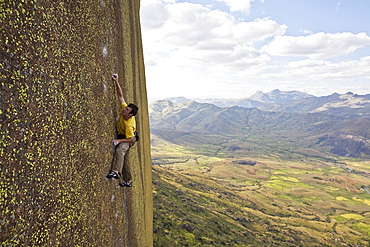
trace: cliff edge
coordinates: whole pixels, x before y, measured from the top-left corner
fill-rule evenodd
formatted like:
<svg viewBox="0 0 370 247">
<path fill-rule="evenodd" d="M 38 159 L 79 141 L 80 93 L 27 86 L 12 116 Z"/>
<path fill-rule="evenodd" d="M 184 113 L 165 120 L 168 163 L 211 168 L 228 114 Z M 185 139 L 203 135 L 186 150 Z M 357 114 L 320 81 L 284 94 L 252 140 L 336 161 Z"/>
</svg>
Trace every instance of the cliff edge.
<svg viewBox="0 0 370 247">
<path fill-rule="evenodd" d="M 0 242 L 6 246 L 152 246 L 152 193 L 148 111 L 139 14 L 140 1 L 116 0 L 85 1 L 67 0 L 48 1 L 44 0 L 5 0 L 0 3 L 1 34 L 0 69 L 1 90 L 0 95 L 0 144 L 0 203 L 1 221 Z M 112 161 L 112 140 L 115 134 L 115 124 L 119 108 L 114 85 L 110 78 L 112 73 L 118 73 L 126 100 L 139 106 L 137 124 L 141 139 L 130 151 L 130 162 L 134 180 L 134 188 L 121 188 L 116 181 L 105 178 Z"/>
</svg>

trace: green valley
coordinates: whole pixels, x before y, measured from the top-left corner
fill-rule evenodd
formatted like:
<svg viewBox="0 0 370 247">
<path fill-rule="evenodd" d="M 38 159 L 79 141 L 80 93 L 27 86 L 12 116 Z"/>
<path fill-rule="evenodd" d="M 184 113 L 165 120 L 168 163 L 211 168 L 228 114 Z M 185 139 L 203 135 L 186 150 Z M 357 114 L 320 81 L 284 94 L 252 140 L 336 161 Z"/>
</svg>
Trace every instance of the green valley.
<svg viewBox="0 0 370 247">
<path fill-rule="evenodd" d="M 158 101 L 150 105 L 151 149 L 153 169 L 154 227 L 154 246 L 326 246 L 370 246 L 370 124 L 368 108 L 368 97 L 349 94 L 318 98 L 304 95 L 299 99 L 300 94 L 294 92 L 294 100 L 288 101 L 289 92 L 274 91 L 275 100 L 280 94 L 287 100 L 283 104 L 258 102 L 259 108 L 246 108 L 238 106 L 222 107 L 207 103 Z M 351 111 L 354 102 L 360 102 L 355 111 Z M 270 107 L 277 111 L 267 111 Z M 351 116 L 345 113 L 352 112 Z"/>
<path fill-rule="evenodd" d="M 293 153 L 283 152 L 269 152 L 252 144 L 248 149 L 238 149 L 233 151 L 211 143 L 183 146 L 174 144 L 152 135 L 153 178 L 154 188 L 154 232 L 155 246 L 345 246 L 368 246 L 370 237 L 370 194 L 364 189 L 369 187 L 370 161 L 357 161 L 353 159 L 326 159 Z M 349 172 L 356 169 L 357 173 Z"/>
</svg>

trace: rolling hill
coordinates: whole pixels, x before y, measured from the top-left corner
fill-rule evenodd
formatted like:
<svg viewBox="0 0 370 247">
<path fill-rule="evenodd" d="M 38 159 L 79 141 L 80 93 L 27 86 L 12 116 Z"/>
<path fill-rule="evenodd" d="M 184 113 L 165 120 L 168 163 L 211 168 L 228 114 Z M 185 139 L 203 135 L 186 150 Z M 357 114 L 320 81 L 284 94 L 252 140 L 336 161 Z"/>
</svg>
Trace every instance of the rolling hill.
<svg viewBox="0 0 370 247">
<path fill-rule="evenodd" d="M 248 142 L 267 143 L 271 146 L 279 147 L 284 146 L 290 149 L 314 149 L 329 155 L 338 155 L 352 157 L 370 157 L 370 144 L 369 140 L 370 126 L 370 107 L 369 95 L 357 96 L 352 94 L 338 95 L 333 95 L 325 97 L 310 97 L 295 99 L 298 94 L 294 92 L 292 99 L 283 104 L 272 103 L 263 105 L 259 108 L 246 108 L 237 106 L 227 107 L 220 107 L 213 104 L 191 101 L 175 104 L 167 100 L 156 101 L 150 105 L 150 121 L 152 131 L 156 133 L 167 130 L 191 132 L 201 135 L 221 135 L 227 138 L 238 138 L 242 142 Z M 284 99 L 288 98 L 284 92 Z"/>
<path fill-rule="evenodd" d="M 237 106 L 224 107 L 182 99 L 176 103 L 166 100 L 154 102 L 150 105 L 151 136 L 153 171 L 154 228 L 154 246 L 294 246 L 370 246 L 370 170 L 369 137 L 370 124 L 366 96 L 344 95 L 333 95 L 325 97 L 301 96 L 289 98 L 289 92 L 284 92 L 285 103 L 268 103 L 259 101 L 260 107 L 248 108 Z M 268 94 L 262 98 L 278 100 L 278 94 L 271 98 Z"/>
</svg>

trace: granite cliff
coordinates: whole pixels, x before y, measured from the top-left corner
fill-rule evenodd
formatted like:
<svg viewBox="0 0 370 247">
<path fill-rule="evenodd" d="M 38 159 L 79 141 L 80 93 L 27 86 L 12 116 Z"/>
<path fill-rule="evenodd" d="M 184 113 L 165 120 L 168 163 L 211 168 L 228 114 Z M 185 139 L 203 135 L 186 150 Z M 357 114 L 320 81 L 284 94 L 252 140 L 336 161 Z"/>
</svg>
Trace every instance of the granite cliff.
<svg viewBox="0 0 370 247">
<path fill-rule="evenodd" d="M 1 86 L 0 105 L 1 130 L 0 161 L 0 202 L 1 222 L 0 241 L 3 246 L 152 246 L 152 193 L 148 111 L 139 14 L 140 0 L 116 0 L 85 1 L 59 0 L 54 1 L 38 0 L 5 0 L 0 3 L 1 34 L 0 73 Z M 131 151 L 130 158 L 134 180 L 134 188 L 120 188 L 117 182 L 105 178 L 112 160 L 111 143 L 115 133 L 115 121 L 119 110 L 114 85 L 110 79 L 111 73 L 118 73 L 127 102 L 136 103 L 140 109 L 136 119 L 141 138 Z"/>
</svg>

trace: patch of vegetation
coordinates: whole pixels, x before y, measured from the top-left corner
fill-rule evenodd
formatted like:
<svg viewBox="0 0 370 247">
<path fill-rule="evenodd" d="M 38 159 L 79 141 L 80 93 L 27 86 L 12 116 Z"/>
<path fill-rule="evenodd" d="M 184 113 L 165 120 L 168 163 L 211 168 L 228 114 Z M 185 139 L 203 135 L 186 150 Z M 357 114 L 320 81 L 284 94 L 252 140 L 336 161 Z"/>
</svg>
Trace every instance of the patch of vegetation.
<svg viewBox="0 0 370 247">
<path fill-rule="evenodd" d="M 14 0 L 0 2 L 1 42 L 0 79 L 0 246 L 108 246 L 125 246 L 129 245 L 146 246 L 152 242 L 152 210 L 149 142 L 145 136 L 149 131 L 148 117 L 146 113 L 146 91 L 139 88 L 145 88 L 139 17 L 139 1 L 88 0 L 84 1 L 46 0 Z M 131 189 L 133 196 L 126 197 L 117 182 L 105 178 L 112 160 L 111 141 L 115 134 L 115 121 L 119 108 L 114 85 L 109 77 L 117 72 L 124 82 L 123 89 L 128 100 L 139 103 L 141 110 L 138 114 L 140 121 L 138 125 L 144 137 L 131 151 L 130 158 L 136 162 L 131 172 L 135 175 L 136 188 Z"/>
<path fill-rule="evenodd" d="M 346 171 L 340 167 L 349 161 L 332 157 L 325 159 L 295 153 L 272 151 L 269 155 L 263 147 L 253 146 L 253 150 L 249 149 L 231 151 L 223 143 L 218 153 L 212 156 L 198 151 L 203 148 L 185 148 L 184 152 L 189 156 L 195 157 L 193 162 L 175 163 L 153 167 L 154 185 L 156 192 L 154 196 L 154 230 L 155 246 L 344 246 L 365 246 L 369 244 L 369 231 L 366 227 L 370 222 L 368 201 L 370 197 L 363 189 L 364 185 L 369 187 L 368 177 Z M 369 167 L 361 165 L 363 161 L 351 160 L 351 166 L 368 173 Z M 153 158 L 157 160 L 166 159 L 166 155 L 154 146 L 158 152 L 152 153 Z M 240 160 L 252 160 L 257 162 L 254 166 L 240 164 Z M 167 143 L 168 146 L 181 144 L 175 144 Z M 200 160 L 207 160 L 199 165 Z M 330 162 L 331 158 L 337 162 Z"/>
</svg>

